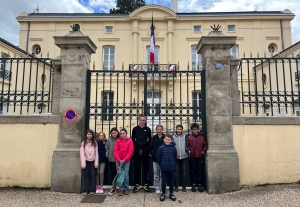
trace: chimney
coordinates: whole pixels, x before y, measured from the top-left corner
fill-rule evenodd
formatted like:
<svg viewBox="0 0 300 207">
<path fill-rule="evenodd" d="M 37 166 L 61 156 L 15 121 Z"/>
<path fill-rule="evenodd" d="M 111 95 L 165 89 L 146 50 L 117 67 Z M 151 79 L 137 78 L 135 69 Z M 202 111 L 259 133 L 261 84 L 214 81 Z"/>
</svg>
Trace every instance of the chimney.
<svg viewBox="0 0 300 207">
<path fill-rule="evenodd" d="M 171 0 L 171 8 L 176 14 L 178 11 L 178 5 L 177 0 Z"/>
</svg>

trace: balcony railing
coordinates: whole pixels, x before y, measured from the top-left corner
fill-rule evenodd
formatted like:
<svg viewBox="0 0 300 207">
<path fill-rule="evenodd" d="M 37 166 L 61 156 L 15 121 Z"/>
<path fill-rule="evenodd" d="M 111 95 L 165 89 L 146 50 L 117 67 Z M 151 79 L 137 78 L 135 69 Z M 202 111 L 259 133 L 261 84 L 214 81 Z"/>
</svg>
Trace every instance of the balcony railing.
<svg viewBox="0 0 300 207">
<path fill-rule="evenodd" d="M 4 80 L 2 79 L 7 80 L 9 80 L 7 81 L 11 80 L 11 72 L 8 70 L 3 69 L 5 68 L 0 68 L 0 80 Z"/>
</svg>

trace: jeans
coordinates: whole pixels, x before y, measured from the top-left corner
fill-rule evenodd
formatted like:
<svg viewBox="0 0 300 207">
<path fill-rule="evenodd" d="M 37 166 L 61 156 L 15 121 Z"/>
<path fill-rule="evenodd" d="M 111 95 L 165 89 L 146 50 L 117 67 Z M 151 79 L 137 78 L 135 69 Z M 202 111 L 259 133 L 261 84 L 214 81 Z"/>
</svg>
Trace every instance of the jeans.
<svg viewBox="0 0 300 207">
<path fill-rule="evenodd" d="M 194 157 L 190 157 L 189 160 L 190 160 L 190 164 L 191 176 L 190 174 L 191 179 L 191 183 L 194 184 L 201 184 L 203 187 L 204 183 L 204 179 L 203 158 Z"/>
<path fill-rule="evenodd" d="M 135 177 L 135 184 L 149 184 L 149 150 L 141 150 L 137 149 L 134 153 Z M 142 178 L 143 180 L 141 181 L 141 174 L 143 173 L 143 177 Z M 142 173 L 141 172 L 142 170 Z"/>
<path fill-rule="evenodd" d="M 95 192 L 96 190 L 96 169 L 94 165 L 94 161 L 86 161 L 86 165 L 85 169 L 82 169 L 82 173 L 83 175 L 82 179 L 81 192 Z"/>
<path fill-rule="evenodd" d="M 162 179 L 162 194 L 165 194 L 166 192 L 166 182 L 169 186 L 169 190 L 171 195 L 172 194 L 174 189 L 174 183 L 175 171 L 161 171 Z"/>
<path fill-rule="evenodd" d="M 188 158 L 184 158 L 186 159 L 176 159 L 176 171 L 174 183 L 176 187 L 177 186 L 179 185 L 179 175 L 181 175 L 181 182 L 182 186 L 186 186 L 186 165 Z"/>
<path fill-rule="evenodd" d="M 120 188 L 120 190 L 128 190 L 129 188 L 129 175 L 130 161 L 126 162 L 124 162 L 122 166 L 122 168 L 125 172 L 125 176 L 124 183 Z M 117 169 L 119 165 L 120 167 L 120 162 L 116 162 L 116 169 Z"/>
<path fill-rule="evenodd" d="M 115 177 L 117 173 L 116 166 L 116 162 L 108 162 L 109 168 L 110 168 L 111 176 L 111 183 Z"/>
<path fill-rule="evenodd" d="M 153 162 L 153 171 L 154 175 L 153 186 L 154 186 L 156 190 L 161 190 L 161 184 L 162 182 L 161 177 L 161 173 L 159 165 L 157 162 Z"/>
<path fill-rule="evenodd" d="M 97 170 L 97 185 L 103 186 L 104 178 L 105 163 L 99 163 L 99 166 Z"/>
</svg>

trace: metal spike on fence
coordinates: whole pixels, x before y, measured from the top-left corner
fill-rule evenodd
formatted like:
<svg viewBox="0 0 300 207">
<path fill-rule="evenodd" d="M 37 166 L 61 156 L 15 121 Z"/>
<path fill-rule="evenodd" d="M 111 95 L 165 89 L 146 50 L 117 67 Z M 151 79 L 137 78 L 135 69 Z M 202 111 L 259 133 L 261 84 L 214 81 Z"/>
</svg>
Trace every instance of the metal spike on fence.
<svg viewBox="0 0 300 207">
<path fill-rule="evenodd" d="M 180 67 L 179 64 L 179 60 L 178 62 L 178 67 L 177 65 L 178 71 Z M 299 52 L 299 54 L 300 54 L 300 53 Z"/>
<path fill-rule="evenodd" d="M 113 64 L 113 70 L 115 70 L 115 61 Z"/>
<path fill-rule="evenodd" d="M 93 61 L 93 70 L 95 70 L 95 61 Z"/>
<path fill-rule="evenodd" d="M 124 69 L 124 62 L 122 60 L 122 72 Z"/>
<path fill-rule="evenodd" d="M 257 52 L 257 58 L 259 58 L 259 52 Z"/>
<path fill-rule="evenodd" d="M 292 57 L 294 58 L 294 53 L 292 53 Z"/>
<path fill-rule="evenodd" d="M 250 52 L 250 56 L 252 59 L 252 52 Z"/>
<path fill-rule="evenodd" d="M 49 52 L 47 52 L 47 58 L 49 58 Z"/>
<path fill-rule="evenodd" d="M 245 59 L 245 52 L 243 52 L 243 56 Z"/>
<path fill-rule="evenodd" d="M 41 59 L 42 57 L 42 51 L 41 53 Z"/>
<path fill-rule="evenodd" d="M 266 51 L 264 51 L 264 58 L 266 58 Z"/>
<path fill-rule="evenodd" d="M 103 70 L 105 70 L 105 66 L 103 62 Z"/>
<path fill-rule="evenodd" d="M 188 60 L 187 70 L 189 71 L 189 62 Z"/>
</svg>

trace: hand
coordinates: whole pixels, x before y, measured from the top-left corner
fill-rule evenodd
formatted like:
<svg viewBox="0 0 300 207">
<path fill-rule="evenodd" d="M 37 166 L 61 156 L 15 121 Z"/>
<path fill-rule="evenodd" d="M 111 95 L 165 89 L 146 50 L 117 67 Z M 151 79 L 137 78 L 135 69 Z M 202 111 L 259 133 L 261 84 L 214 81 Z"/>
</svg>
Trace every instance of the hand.
<svg viewBox="0 0 300 207">
<path fill-rule="evenodd" d="M 121 166 L 118 166 L 118 171 L 122 170 L 121 169 Z"/>
<path fill-rule="evenodd" d="M 87 167 L 85 166 L 81 166 L 81 169 L 85 169 Z"/>
<path fill-rule="evenodd" d="M 99 166 L 95 166 L 96 170 L 98 167 Z"/>
<path fill-rule="evenodd" d="M 205 154 L 204 150 L 203 152 L 202 150 L 202 154 Z"/>
</svg>

